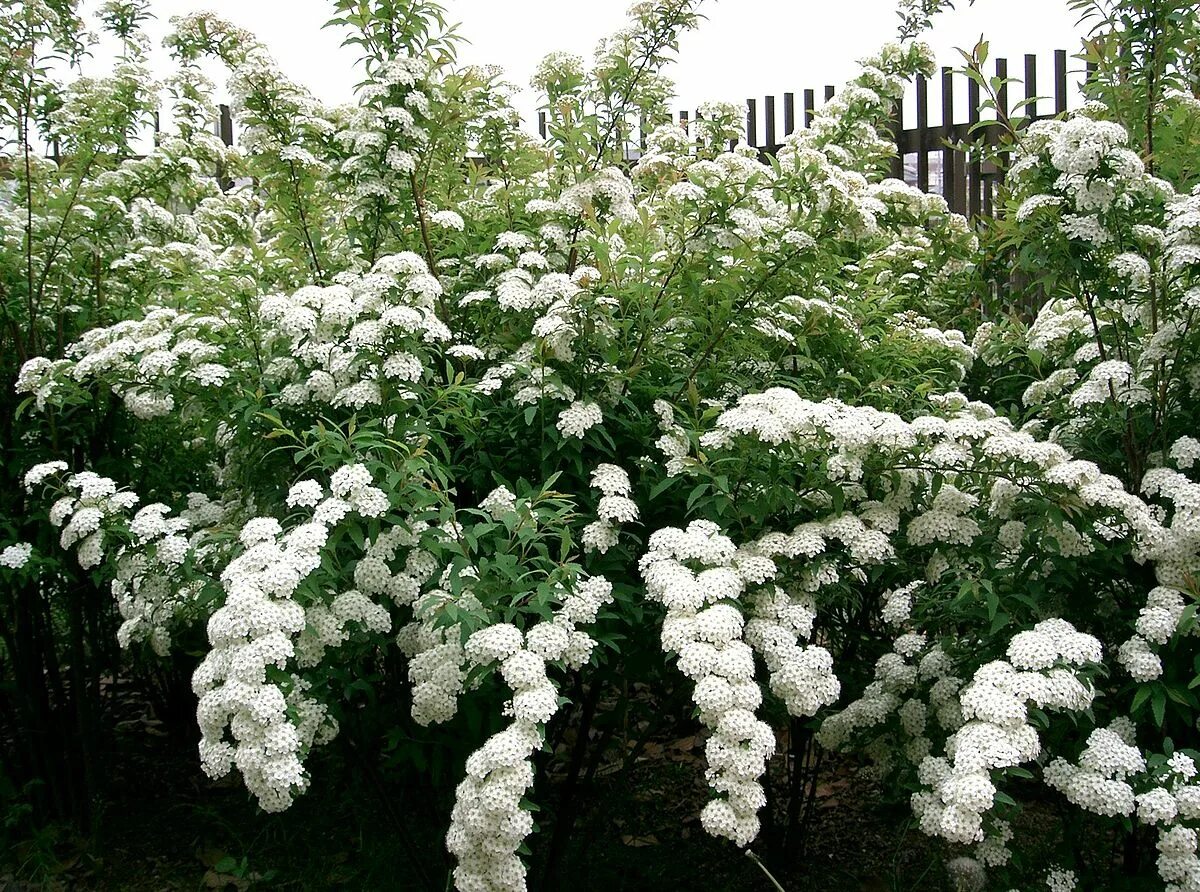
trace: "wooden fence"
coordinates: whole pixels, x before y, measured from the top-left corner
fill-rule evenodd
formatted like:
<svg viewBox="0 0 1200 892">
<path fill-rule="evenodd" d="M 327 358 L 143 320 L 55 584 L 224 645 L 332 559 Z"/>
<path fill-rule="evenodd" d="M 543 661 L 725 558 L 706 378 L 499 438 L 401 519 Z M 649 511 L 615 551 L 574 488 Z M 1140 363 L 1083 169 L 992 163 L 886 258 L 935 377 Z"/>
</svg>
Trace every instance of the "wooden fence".
<svg viewBox="0 0 1200 892">
<path fill-rule="evenodd" d="M 936 80 L 941 107 L 940 124 L 930 124 L 931 79 L 918 75 L 915 84 L 915 121 L 907 127 L 903 103 L 896 103 L 892 127 L 898 152 L 892 163 L 891 175 L 923 190 L 943 195 L 952 211 L 974 219 L 992 216 L 997 188 L 1005 166 L 983 161 L 978 150 L 984 140 L 996 141 L 995 128 L 971 131 L 984 117 L 979 83 L 948 67 L 942 67 Z M 775 95 L 746 101 L 745 143 L 756 148 L 764 160 L 781 149 L 784 139 L 799 127 L 810 128 L 817 108 L 817 90 L 807 89 L 800 93 L 801 104 L 797 106 L 797 93 L 785 92 L 779 104 Z M 1069 95 L 1068 53 L 1062 49 L 1053 53 L 1052 95 L 1044 96 L 1038 94 L 1038 57 L 1032 53 L 1023 56 L 1022 99 L 1052 102 L 1052 112 L 1036 114 L 1038 105 L 1030 104 L 1019 110 L 1025 121 L 1050 118 L 1067 112 Z M 1006 57 L 994 60 L 994 75 L 1002 81 L 996 98 L 1008 115 L 1013 112 L 1007 79 L 1013 76 Z M 216 131 L 227 145 L 233 144 L 233 123 L 229 105 L 220 105 Z M 645 128 L 626 148 L 626 159 L 633 162 L 645 148 Z M 966 83 L 966 120 L 956 120 L 956 85 Z M 678 122 L 686 131 L 701 116 L 698 112 L 678 111 Z M 544 140 L 547 136 L 547 119 L 544 111 L 538 114 L 538 131 Z M 825 103 L 835 95 L 835 88 L 826 84 L 822 92 Z"/>
<path fill-rule="evenodd" d="M 970 132 L 984 117 L 979 83 L 945 66 L 937 78 L 941 107 L 941 124 L 930 124 L 930 79 L 918 75 L 915 85 L 915 121 L 907 127 L 902 102 L 896 105 L 892 128 L 898 150 L 890 174 L 923 190 L 943 195 L 952 210 L 970 218 L 991 217 L 1003 166 L 983 162 L 977 149 L 982 141 L 997 139 L 993 127 Z M 811 127 L 816 107 L 816 90 L 806 89 L 800 94 L 802 104 L 797 108 L 796 93 L 784 93 L 780 104 L 774 95 L 747 99 L 745 142 L 757 149 L 764 159 L 780 150 L 783 138 L 793 133 L 798 126 Z M 1024 54 L 1021 100 L 1053 101 L 1052 113 L 1035 114 L 1036 105 L 1024 106 L 1018 114 L 1030 121 L 1062 115 L 1068 109 L 1068 53 L 1060 49 L 1053 54 L 1052 96 L 1038 94 L 1038 57 L 1034 54 Z M 1013 77 L 1006 57 L 994 59 L 994 75 L 1003 81 L 996 98 L 1007 114 L 1013 114 L 1007 79 Z M 956 121 L 955 88 L 965 80 L 967 119 Z M 628 160 L 634 160 L 645 146 L 645 133 L 627 149 Z M 678 111 L 678 122 L 685 131 L 700 114 Z M 538 131 L 544 139 L 547 135 L 546 112 L 539 112 Z M 835 95 L 835 88 L 826 84 L 822 92 L 826 102 Z M 782 122 L 776 115 L 781 104 Z"/>
</svg>

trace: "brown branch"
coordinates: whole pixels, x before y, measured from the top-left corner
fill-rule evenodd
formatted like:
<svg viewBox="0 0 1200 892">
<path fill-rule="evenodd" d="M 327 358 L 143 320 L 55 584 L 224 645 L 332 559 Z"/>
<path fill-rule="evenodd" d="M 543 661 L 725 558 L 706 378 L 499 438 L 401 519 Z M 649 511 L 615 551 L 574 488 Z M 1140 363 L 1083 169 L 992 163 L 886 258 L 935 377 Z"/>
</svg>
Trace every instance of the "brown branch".
<svg viewBox="0 0 1200 892">
<path fill-rule="evenodd" d="M 431 274 L 437 277 L 437 265 L 429 234 L 429 229 L 423 195 L 417 184 L 415 174 L 410 171 L 409 176 L 410 187 L 412 190 L 417 211 L 419 228 L 426 259 Z M 439 292 L 437 299 L 439 310 L 439 316 L 446 325 L 450 324 L 449 311 L 443 294 Z"/>
</svg>

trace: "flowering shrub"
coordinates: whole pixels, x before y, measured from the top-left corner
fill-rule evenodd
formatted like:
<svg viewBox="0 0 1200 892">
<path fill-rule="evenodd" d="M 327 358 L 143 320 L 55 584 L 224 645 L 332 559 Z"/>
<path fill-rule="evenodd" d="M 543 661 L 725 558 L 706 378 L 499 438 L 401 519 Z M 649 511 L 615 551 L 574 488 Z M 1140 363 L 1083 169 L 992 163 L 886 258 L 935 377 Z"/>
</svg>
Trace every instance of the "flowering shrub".
<svg viewBox="0 0 1200 892">
<path fill-rule="evenodd" d="M 112 640 L 162 658 L 193 649 L 200 764 L 214 779 L 235 771 L 264 811 L 285 810 L 311 784 L 315 750 L 337 736 L 351 690 L 403 655 L 405 727 L 449 726 L 428 745 L 453 753 L 463 711 L 475 718 L 445 837 L 459 890 L 523 889 L 547 764 L 571 728 L 577 773 L 604 695 L 634 671 L 672 691 L 678 675 L 707 743 L 705 831 L 748 848 L 776 804 L 765 783 L 784 727 L 829 749 L 861 752 L 910 799 L 920 830 L 946 842 L 949 875 L 961 889 L 1019 880 L 1068 890 L 1090 865 L 1021 864 L 1015 818 L 1033 780 L 1081 811 L 1157 832 L 1158 873 L 1170 889 L 1200 889 L 1196 764 L 1183 743 L 1196 729 L 1193 671 L 1198 530 L 1191 321 L 1200 290 L 1200 200 L 1150 172 L 1104 104 L 1023 130 L 1009 180 L 1013 213 L 996 226 L 1034 260 L 1047 300 L 1032 325 L 983 323 L 972 336 L 949 326 L 985 287 L 978 233 L 940 199 L 888 178 L 890 111 L 911 75 L 933 71 L 928 48 L 912 41 L 887 46 L 766 164 L 737 144 L 737 109 L 713 103 L 692 134 L 670 123 L 663 66 L 698 16 L 694 0 L 636 3 L 628 27 L 600 44 L 594 62 L 553 54 L 536 70 L 550 129 L 544 145 L 524 135 L 498 72 L 456 65 L 455 37 L 432 2 L 336 2 L 336 19 L 366 58 L 356 105 L 327 109 L 279 70 L 256 38 L 205 13 L 174 21 L 173 129 L 142 159 L 128 148 L 155 95 L 144 76 L 140 2 L 109 2 L 102 13 L 126 51 L 113 77 L 58 88 L 31 60 L 20 85 L 56 96 L 45 130 L 65 153 L 57 165 L 31 154 L 32 100 L 19 107 L 24 190 L 3 207 L 6 316 L 21 365 L 11 373 L 22 406 L 13 444 L 0 573 L 70 602 L 73 579 L 105 586 L 118 611 Z M 5 9 L 0 31 L 37 44 L 67 45 L 80 26 L 55 4 Z M 233 149 L 207 135 L 211 90 L 198 71 L 206 55 L 226 64 L 241 138 Z M 635 164 L 623 157 L 636 118 L 653 127 Z M 1029 380 L 1019 403 L 991 378 Z"/>
</svg>

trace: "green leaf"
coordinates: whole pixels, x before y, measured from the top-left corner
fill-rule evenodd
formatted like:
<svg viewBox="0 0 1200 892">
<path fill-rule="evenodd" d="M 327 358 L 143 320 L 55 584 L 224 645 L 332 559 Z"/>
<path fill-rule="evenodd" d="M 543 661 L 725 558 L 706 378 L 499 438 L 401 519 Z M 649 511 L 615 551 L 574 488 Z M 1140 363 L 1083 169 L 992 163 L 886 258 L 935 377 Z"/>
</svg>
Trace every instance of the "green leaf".
<svg viewBox="0 0 1200 892">
<path fill-rule="evenodd" d="M 1154 718 L 1157 726 L 1161 728 L 1165 721 L 1165 715 L 1167 699 L 1166 689 L 1160 685 L 1156 687 L 1152 696 L 1151 705 Z"/>
<path fill-rule="evenodd" d="M 1130 711 L 1135 712 L 1143 705 L 1150 696 L 1152 692 L 1151 686 L 1144 685 L 1139 688 L 1135 694 L 1131 704 Z"/>
<path fill-rule="evenodd" d="M 667 477 L 652 488 L 649 495 L 648 500 L 653 501 L 675 483 L 676 483 L 678 478 L 672 477 Z"/>
</svg>

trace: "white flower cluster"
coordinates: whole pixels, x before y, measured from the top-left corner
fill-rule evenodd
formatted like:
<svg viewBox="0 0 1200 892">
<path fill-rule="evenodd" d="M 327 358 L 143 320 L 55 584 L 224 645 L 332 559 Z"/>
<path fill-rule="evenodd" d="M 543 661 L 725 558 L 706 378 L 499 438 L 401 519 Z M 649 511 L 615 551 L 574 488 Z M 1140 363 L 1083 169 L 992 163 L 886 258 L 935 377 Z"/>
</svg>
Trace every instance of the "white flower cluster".
<svg viewBox="0 0 1200 892">
<path fill-rule="evenodd" d="M 214 502 L 204 493 L 189 493 L 186 508 L 171 518 L 169 507 L 161 503 L 146 505 L 136 513 L 129 525 L 133 543 L 118 549 L 111 589 L 124 621 L 118 631 L 118 642 L 124 648 L 134 641 L 147 640 L 158 654 L 166 654 L 170 648 L 172 627 L 176 619 L 201 593 L 203 582 L 182 572 L 185 559 L 190 558 L 212 563 L 223 557 L 206 541 L 208 529 L 229 517 L 233 507 Z"/>
<path fill-rule="evenodd" d="M 324 403 L 358 409 L 382 403 L 385 392 L 402 399 L 413 397 L 408 385 L 421 379 L 425 370 L 422 345 L 450 340 L 450 332 L 438 316 L 437 303 L 444 293 L 439 280 L 431 274 L 425 260 L 410 251 L 380 258 L 367 275 L 342 274 L 332 286 L 306 286 L 289 295 L 269 295 L 260 300 L 259 311 L 267 327 L 267 342 L 274 340 L 274 358 L 266 367 L 266 380 L 281 387 L 280 398 L 285 404 Z"/>
<path fill-rule="evenodd" d="M 118 542 L 111 555 L 114 566 L 110 587 L 123 621 L 117 632 L 118 643 L 125 648 L 135 641 L 148 640 L 157 653 L 165 656 L 171 645 L 171 629 L 179 613 L 201 593 L 202 582 L 181 572 L 187 558 L 217 560 L 212 544 L 206 543 L 207 529 L 228 517 L 234 507 L 212 501 L 205 493 L 189 493 L 186 508 L 171 518 L 169 506 L 159 503 L 146 505 L 129 518 L 128 513 L 140 499 L 134 491 L 118 491 L 115 481 L 87 471 L 67 476 L 63 482 L 69 493 L 56 500 L 50 509 L 51 524 L 63 528 L 59 543 L 65 548 L 76 547 L 77 558 L 85 569 L 97 566 L 103 558 L 107 534 Z M 32 466 L 23 479 L 28 491 L 68 469 L 66 462 L 56 461 Z"/>
<path fill-rule="evenodd" d="M 495 520 L 500 521 L 507 515 L 516 511 L 516 496 L 508 487 L 502 485 L 491 491 L 480 503 L 479 508 L 489 514 Z"/>
<path fill-rule="evenodd" d="M 17 543 L 5 547 L 0 553 L 0 567 L 11 569 L 21 569 L 27 564 L 32 554 L 33 546 L 29 543 Z"/>
<path fill-rule="evenodd" d="M 591 330 L 593 337 L 612 338 L 618 334 L 612 319 L 612 312 L 620 305 L 613 298 L 596 294 L 590 289 L 580 286 L 600 279 L 600 272 L 591 267 L 578 267 L 570 277 L 562 273 L 547 273 L 536 283 L 530 293 L 540 307 L 548 296 L 552 300 L 544 309 L 542 316 L 532 323 L 531 333 L 556 361 L 571 362 L 576 359 L 575 343 L 585 326 Z"/>
<path fill-rule="evenodd" d="M 602 423 L 603 419 L 603 414 L 598 404 L 592 401 L 582 401 L 576 400 L 560 413 L 556 426 L 564 437 L 574 437 L 581 439 L 588 430 Z"/>
<path fill-rule="evenodd" d="M 618 528 L 621 524 L 635 522 L 639 516 L 638 506 L 631 496 L 631 483 L 627 472 L 619 466 L 611 463 L 600 463 L 591 474 L 591 486 L 601 494 L 597 508 L 598 519 L 588 524 L 582 531 L 581 540 L 586 551 L 596 551 L 603 553 L 618 543 Z"/>
<path fill-rule="evenodd" d="M 910 764 L 920 765 L 932 749 L 931 719 L 946 732 L 953 732 L 964 723 L 958 692 L 963 680 L 952 673 L 954 663 L 939 646 L 928 647 L 923 633 L 903 632 L 894 641 L 892 651 L 884 655 L 876 662 L 874 678 L 865 688 L 861 697 L 824 719 L 817 736 L 822 745 L 835 750 L 844 749 L 855 735 L 883 726 L 893 714 L 899 716 L 899 730 L 906 739 L 902 746 L 889 745 L 889 735 L 875 737 L 878 744 L 869 746 L 870 754 L 882 770 L 891 767 L 894 750 L 898 750 Z M 922 698 L 919 690 L 922 685 L 929 685 L 927 696 Z"/>
<path fill-rule="evenodd" d="M 63 482 L 67 492 L 50 507 L 49 517 L 51 524 L 62 529 L 59 539 L 61 547 L 68 551 L 73 548 L 81 568 L 88 569 L 98 566 L 103 558 L 106 539 L 105 524 L 121 519 L 139 500 L 138 494 L 127 490 L 118 492 L 115 481 L 89 471 L 83 471 L 67 476 Z M 66 469 L 65 462 L 52 462 L 31 468 L 25 476 L 25 489 L 30 490 L 51 475 Z"/>
<path fill-rule="evenodd" d="M 693 698 L 700 710 L 701 721 L 713 731 L 706 748 L 709 784 L 720 796 L 707 804 L 701 814 L 702 825 L 712 835 L 728 838 L 744 847 L 759 833 L 758 811 L 765 803 L 765 794 L 759 780 L 775 747 L 774 731 L 754 715 L 763 698 L 755 677 L 754 650 L 743 637 L 747 623 L 736 602 L 749 584 L 758 585 L 776 574 L 773 561 L 758 555 L 747 555 L 744 563 L 734 543 L 712 522 L 697 520 L 684 529 L 666 528 L 655 531 L 639 564 L 649 597 L 667 607 L 662 633 L 662 649 L 678 655 L 677 668 L 696 683 Z M 771 600 L 761 606 L 758 639 L 777 659 L 782 686 L 803 676 L 806 666 L 793 667 L 787 641 L 795 648 L 796 629 L 804 628 L 806 618 Z"/>
<path fill-rule="evenodd" d="M 340 172 L 348 178 L 354 189 L 351 213 L 363 220 L 381 212 L 388 201 L 408 188 L 408 176 L 416 170 L 418 158 L 428 141 L 427 121 L 431 97 L 436 101 L 442 97 L 442 87 L 434 77 L 434 70 L 423 56 L 394 55 L 372 70 L 371 81 L 358 87 L 359 104 L 348 117 L 347 125 L 335 135 L 349 155 L 340 164 Z M 463 220 L 452 212 L 441 211 L 430 219 L 433 224 L 452 228 L 463 229 Z"/>
<path fill-rule="evenodd" d="M 1113 403 L 1149 412 L 1161 400 L 1171 401 L 1174 389 L 1194 390 L 1198 381 L 1194 370 L 1181 360 L 1196 290 L 1194 273 L 1200 260 L 1200 228 L 1196 224 L 1197 195 L 1179 196 L 1168 183 L 1149 174 L 1120 125 L 1091 117 L 1087 108 L 1066 121 L 1038 122 L 1029 128 L 1010 173 L 1015 193 L 1022 201 L 1018 222 L 1027 222 L 1034 237 L 1046 237 L 1045 251 L 1059 251 L 1062 236 L 1077 243 L 1070 249 L 1085 251 L 1096 270 L 1083 275 L 1068 297 L 1045 302 L 1027 336 L 1027 347 L 1049 355 L 1051 374 L 1029 386 L 1023 400 L 1053 422 L 1049 437 L 1061 442 L 1087 443 L 1109 416 L 1104 407 Z M 1176 461 L 1186 470 L 1194 460 L 1185 437 Z"/>
<path fill-rule="evenodd" d="M 1071 803 L 1090 812 L 1107 816 L 1132 816 L 1136 807 L 1135 791 L 1127 778 L 1145 771 L 1146 763 L 1141 751 L 1133 744 L 1134 728 L 1127 719 L 1092 731 L 1076 766 L 1059 757 L 1051 761 L 1044 769 L 1043 776 L 1047 785 L 1062 792 Z"/>
<path fill-rule="evenodd" d="M 1182 826 L 1175 826 L 1168 830 L 1161 831 L 1157 843 L 1159 854 L 1157 861 L 1159 874 L 1166 884 L 1165 892 L 1198 892 L 1200 888 L 1200 859 L 1197 855 L 1197 830 Z"/>
<path fill-rule="evenodd" d="M 1200 888 L 1200 858 L 1197 854 L 1197 832 L 1182 822 L 1200 822 L 1200 784 L 1196 783 L 1198 771 L 1194 759 L 1180 751 L 1172 754 L 1158 770 L 1148 770 L 1148 761 L 1136 745 L 1134 724 L 1127 718 L 1120 717 L 1106 728 L 1097 728 L 1090 735 L 1076 765 L 1057 757 L 1044 768 L 1044 779 L 1049 786 L 1060 791 L 1073 804 L 1089 812 L 1110 817 L 1136 818 L 1141 824 L 1158 827 L 1158 871 L 1169 892 L 1197 892 Z"/>
<path fill-rule="evenodd" d="M 1100 659 L 1100 644 L 1094 637 L 1081 633 L 1064 620 L 1054 619 L 1038 623 L 1031 632 L 1018 634 L 1009 646 L 1010 662 L 996 661 L 981 666 L 958 696 L 965 724 L 946 740 L 946 757 L 928 756 L 920 765 L 919 780 L 931 789 L 913 794 L 912 806 L 924 832 L 963 844 L 983 841 L 983 816 L 993 805 L 996 789 L 990 772 L 1034 760 L 1041 750 L 1039 735 L 1028 721 L 1028 702 L 1044 710 L 1084 711 L 1092 704 L 1094 689 L 1078 677 L 1077 669 Z"/>
<path fill-rule="evenodd" d="M 441 535 L 423 520 L 389 528 L 369 544 L 355 571 L 355 582 L 363 591 L 386 593 L 398 607 L 413 607 L 414 621 L 404 626 L 397 635 L 397 644 L 409 660 L 408 675 L 413 686 L 411 712 L 414 720 L 423 725 L 448 721 L 456 714 L 465 676 L 460 624 L 439 625 L 436 620 L 440 607 L 452 599 L 442 588 L 433 588 L 422 596 L 421 589 L 437 572 L 438 563 L 431 553 L 421 547 L 421 537 L 429 529 L 431 535 Z M 470 608 L 478 604 L 468 588 L 458 596 L 463 607 Z M 402 566 L 396 573 L 388 565 L 396 561 L 400 548 L 407 549 Z M 470 578 L 472 571 L 462 571 L 463 578 Z M 444 582 L 448 584 L 449 576 L 444 574 Z"/>
<path fill-rule="evenodd" d="M 1177 439 L 1171 447 L 1169 455 L 1179 468 L 1183 470 L 1191 469 L 1200 459 L 1200 441 L 1190 436 L 1184 436 Z"/>
<path fill-rule="evenodd" d="M 193 675 L 192 686 L 199 700 L 197 716 L 202 736 L 199 746 L 202 767 L 211 777 L 222 777 L 235 765 L 262 807 L 268 811 L 283 811 L 308 784 L 302 761 L 309 749 L 332 738 L 338 728 L 322 704 L 306 695 L 307 681 L 287 669 L 291 661 L 301 662 L 297 644 L 310 621 L 322 622 L 324 615 L 294 598 L 305 579 L 321 566 L 321 552 L 331 527 L 351 511 L 351 503 L 340 500 L 372 487 L 361 466 L 351 465 L 334 472 L 334 494 L 314 507 L 312 519 L 284 531 L 280 523 L 272 517 L 255 517 L 244 524 L 238 538 L 244 549 L 220 573 L 226 599 L 208 621 L 210 650 Z M 390 628 L 390 618 L 355 591 L 334 597 L 324 622 L 340 625 L 352 620 L 378 632 Z M 341 641 L 341 628 L 336 635 L 318 630 L 324 644 Z M 300 491 L 309 492 L 314 488 L 306 483 Z M 336 510 L 321 511 L 337 501 Z"/>
<path fill-rule="evenodd" d="M 1172 539 L 1148 504 L 1125 491 L 1117 478 L 1102 474 L 1096 464 L 1074 460 L 1063 446 L 1037 439 L 982 404 L 969 402 L 959 394 L 949 394 L 934 401 L 948 416 L 921 416 L 909 422 L 894 414 L 829 400 L 816 404 L 783 387 L 745 396 L 718 417 L 715 429 L 702 435 L 701 445 L 708 449 L 729 449 L 744 435 L 772 446 L 790 443 L 807 462 L 823 454 L 828 477 L 840 483 L 848 501 L 860 501 L 861 520 L 852 516 L 838 523 L 848 530 L 862 528 L 890 535 L 900 528 L 902 515 L 919 511 L 918 496 L 936 473 L 965 472 L 976 466 L 988 466 L 994 482 L 983 487 L 963 473 L 934 492 L 928 507 L 908 523 L 909 544 L 967 545 L 979 535 L 983 515 L 1006 522 L 1011 520 L 1025 490 L 1014 481 L 1026 481 L 1031 473 L 1047 487 L 1063 488 L 1106 519 L 1084 533 L 1066 522 L 1053 530 L 1061 546 L 1085 555 L 1089 549 L 1088 535 L 1108 540 L 1126 534 L 1134 539 L 1138 558 L 1154 560 L 1161 576 L 1175 559 L 1180 569 L 1172 577 L 1177 580 L 1200 546 L 1200 541 L 1186 540 L 1183 523 Z M 883 468 L 899 459 L 902 466 L 880 500 L 869 500 L 867 466 Z M 1163 477 L 1177 472 L 1156 468 L 1155 491 L 1182 492 L 1182 486 Z M 947 558 L 939 550 L 930 569 L 947 568 Z M 873 537 L 864 542 L 864 558 L 873 553 Z M 1009 527 L 1002 538 L 1011 541 L 1017 529 Z"/>
<path fill-rule="evenodd" d="M 804 169 L 811 154 L 852 170 L 865 172 L 881 159 L 890 157 L 892 151 L 879 127 L 887 118 L 892 103 L 902 97 L 905 83 L 917 71 L 933 72 L 933 53 L 925 43 L 911 42 L 905 45 L 887 44 L 877 54 L 861 61 L 863 73 L 842 89 L 815 114 L 810 127 L 798 130 L 787 139 L 784 149 L 779 152 L 781 162 L 795 163 L 794 169 Z M 794 156 L 800 156 L 798 164 L 791 161 Z"/>
<path fill-rule="evenodd" d="M 691 449 L 690 441 L 685 430 L 675 419 L 674 410 L 670 404 L 664 400 L 656 400 L 653 407 L 659 419 L 659 428 L 662 433 L 655 445 L 666 459 L 664 467 L 667 475 L 673 477 L 682 474 L 686 466 L 686 461 Z"/>
<path fill-rule="evenodd" d="M 176 407 L 173 391 L 181 390 L 183 382 L 190 381 L 205 387 L 221 385 L 231 373 L 227 365 L 212 361 L 223 356 L 224 350 L 215 340 L 227 325 L 225 321 L 215 317 L 160 307 L 151 309 L 140 319 L 122 321 L 110 326 L 90 329 L 66 350 L 68 359 L 52 361 L 37 356 L 24 364 L 17 381 L 17 392 L 34 394 L 40 407 L 61 388 L 64 380 L 83 382 L 95 377 L 105 379 L 123 399 L 127 409 L 138 418 L 149 419 L 166 415 Z"/>
<path fill-rule="evenodd" d="M 410 681 L 413 685 L 411 711 L 414 720 L 423 725 L 446 722 L 458 712 L 458 696 L 462 693 L 465 678 L 464 664 L 465 660 L 461 642 L 461 626 L 457 623 L 440 629 L 429 622 L 413 622 L 402 628 L 397 638 L 398 645 L 410 660 L 408 672 Z"/>
<path fill-rule="evenodd" d="M 611 584 L 601 576 L 580 580 L 564 598 L 551 620 L 536 623 L 524 632 L 510 623 L 496 623 L 469 635 L 462 652 L 469 664 L 479 667 L 495 664 L 513 696 L 507 710 L 514 720 L 507 728 L 491 737 L 467 759 L 465 779 L 458 785 L 447 841 L 448 850 L 459 860 L 454 873 L 456 887 L 464 892 L 524 892 L 526 868 L 516 853 L 533 828 L 533 817 L 521 804 L 535 777 L 530 759 L 542 745 L 545 724 L 559 711 L 559 693 L 546 672 L 550 662 L 577 669 L 587 663 L 595 642 L 577 626 L 594 622 L 600 608 L 611 599 Z"/>
<path fill-rule="evenodd" d="M 812 716 L 821 708 L 836 701 L 840 694 L 840 684 L 833 672 L 833 657 L 826 648 L 815 645 L 799 645 L 798 638 L 810 638 L 816 614 L 811 602 L 804 599 L 794 599 L 778 586 L 764 586 L 747 597 L 749 618 L 744 629 L 744 638 L 762 658 L 768 668 L 770 690 L 783 701 L 792 716 Z"/>
<path fill-rule="evenodd" d="M 1062 868 L 1056 867 L 1048 870 L 1045 879 L 1045 883 L 1049 892 L 1074 892 L 1077 888 L 1077 878 L 1075 872 Z"/>
<path fill-rule="evenodd" d="M 1142 490 L 1147 496 L 1165 501 L 1170 507 L 1165 524 L 1156 526 L 1144 535 L 1148 542 L 1145 554 L 1154 564 L 1158 585 L 1149 592 L 1136 620 L 1134 634 L 1121 645 L 1118 651 L 1118 662 L 1138 682 L 1152 681 L 1162 675 L 1163 665 L 1156 648 L 1166 645 L 1176 635 L 1186 607 L 1184 592 L 1190 589 L 1200 561 L 1200 485 L 1173 469 L 1160 467 L 1149 470 L 1142 480 Z M 1200 627 L 1193 626 L 1190 635 L 1200 635 Z"/>
<path fill-rule="evenodd" d="M 594 214 L 601 218 L 608 217 L 628 222 L 636 219 L 638 214 L 631 181 L 619 168 L 605 167 L 595 173 L 590 177 L 574 184 L 563 191 L 554 208 L 557 212 L 576 217 L 587 214 Z"/>
<path fill-rule="evenodd" d="M 1022 200 L 1019 218 L 1027 221 L 1043 208 L 1053 208 L 1058 218 L 1057 227 L 1067 238 L 1081 240 L 1094 247 L 1110 244 L 1115 237 L 1105 223 L 1112 211 L 1129 208 L 1142 194 L 1152 194 L 1161 187 L 1160 183 L 1147 176 L 1141 158 L 1128 146 L 1128 133 L 1119 125 L 1109 121 L 1097 120 L 1080 113 L 1064 121 L 1038 121 L 1029 127 L 1009 174 L 1014 177 L 1015 194 Z M 1048 194 L 1034 192 L 1044 170 L 1052 179 L 1054 192 Z"/>
</svg>

